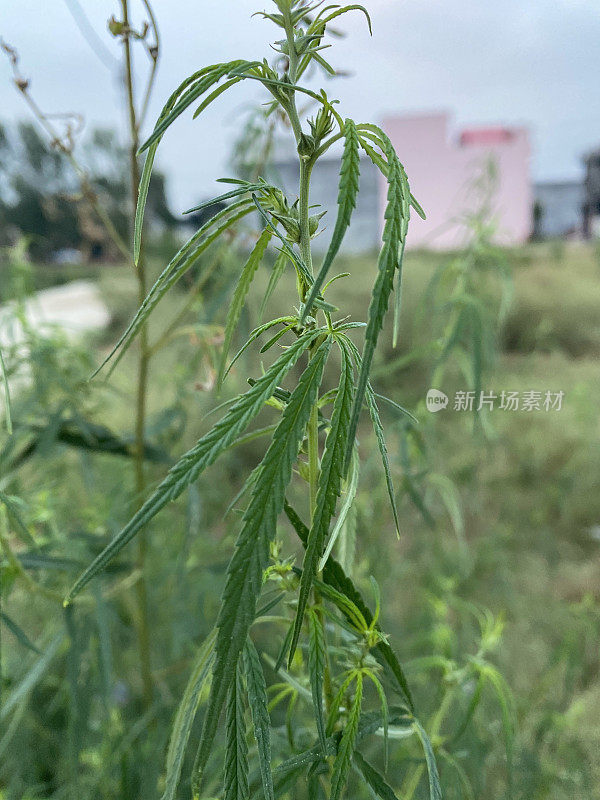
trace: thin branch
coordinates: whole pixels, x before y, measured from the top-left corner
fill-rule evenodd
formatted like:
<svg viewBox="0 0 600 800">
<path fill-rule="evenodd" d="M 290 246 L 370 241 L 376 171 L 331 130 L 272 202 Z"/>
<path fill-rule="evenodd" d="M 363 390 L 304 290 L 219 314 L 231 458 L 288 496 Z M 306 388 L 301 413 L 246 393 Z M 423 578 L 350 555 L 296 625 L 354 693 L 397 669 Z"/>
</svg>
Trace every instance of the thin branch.
<svg viewBox="0 0 600 800">
<path fill-rule="evenodd" d="M 35 117 L 50 139 L 50 147 L 56 149 L 66 157 L 79 179 L 82 194 L 103 224 L 110 238 L 127 261 L 131 261 L 131 254 L 130 250 L 116 229 L 107 212 L 99 201 L 89 176 L 85 169 L 74 155 L 74 138 L 79 129 L 74 129 L 72 125 L 67 124 L 65 132 L 61 134 L 51 120 L 56 118 L 81 120 L 80 115 L 72 114 L 53 115 L 44 112 L 34 99 L 30 91 L 30 81 L 23 76 L 19 69 L 19 55 L 15 48 L 0 38 L 0 48 L 7 56 L 12 69 L 14 83 Z"/>
</svg>

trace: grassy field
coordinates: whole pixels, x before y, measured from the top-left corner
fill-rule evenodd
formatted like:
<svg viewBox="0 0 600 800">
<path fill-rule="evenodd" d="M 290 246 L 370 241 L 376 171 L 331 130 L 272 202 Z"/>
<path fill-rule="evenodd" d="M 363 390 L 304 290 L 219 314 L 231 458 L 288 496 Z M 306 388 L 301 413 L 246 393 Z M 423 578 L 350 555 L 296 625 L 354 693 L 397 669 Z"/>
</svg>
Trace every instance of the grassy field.
<svg viewBox="0 0 600 800">
<path fill-rule="evenodd" d="M 485 654 L 511 690 L 507 692 L 491 677 L 453 764 L 441 764 L 446 797 L 468 797 L 460 772 L 468 774 L 476 800 L 496 800 L 510 796 L 530 800 L 566 800 L 600 797 L 600 649 L 600 438 L 598 409 L 600 338 L 600 262 L 592 246 L 538 244 L 507 254 L 515 280 L 512 305 L 497 335 L 497 360 L 483 381 L 485 391 L 564 391 L 561 411 L 490 411 L 487 436 L 473 425 L 472 415 L 447 408 L 434 416 L 423 406 L 433 366 L 427 354 L 407 364 L 402 357 L 437 336 L 436 320 L 422 312 L 424 293 L 435 268 L 448 256 L 409 252 L 406 261 L 399 348 L 391 348 L 391 325 L 382 335 L 383 349 L 375 368 L 377 390 L 417 412 L 434 478 L 422 481 L 425 516 L 408 493 L 402 458 L 402 422 L 394 412 L 384 416 L 401 515 L 402 535 L 396 539 L 372 443 L 362 431 L 364 464 L 357 504 L 356 579 L 365 587 L 372 572 L 389 600 L 384 622 L 413 682 L 422 718 L 427 719 L 452 681 L 452 669 Z M 247 446 L 211 470 L 194 489 L 152 524 L 150 537 L 154 668 L 161 695 L 160 719 L 169 720 L 185 679 L 191 647 L 209 628 L 216 615 L 223 565 L 235 539 L 236 511 L 223 518 L 223 511 L 256 460 L 260 442 Z M 127 463 L 62 451 L 49 455 L 45 469 L 31 467 L 21 487 L 52 554 L 83 561 L 117 530 L 128 514 L 130 473 Z M 218 402 L 209 390 L 212 358 L 219 342 L 219 300 L 212 309 L 208 299 L 198 305 L 205 327 L 194 327 L 195 311 L 183 318 L 187 328 L 158 355 L 152 374 L 150 437 L 174 457 L 206 429 L 205 413 Z M 106 628 L 114 638 L 109 671 L 113 697 L 116 686 L 125 698 L 105 717 L 92 701 L 93 734 L 84 733 L 76 760 L 84 774 L 79 797 L 120 797 L 115 764 L 127 775 L 137 749 L 144 750 L 135 699 L 139 690 L 133 634 L 121 623 L 134 612 L 126 594 L 119 612 L 113 611 Z M 44 730 L 62 673 L 49 671 L 22 712 L 24 722 L 6 745 L 13 775 L 10 779 L 0 767 L 8 798 L 62 796 L 56 788 L 65 777 L 52 774 L 56 743 Z M 93 398 L 81 388 L 91 416 L 125 435 L 130 434 L 133 358 L 127 354 L 108 386 L 99 385 Z M 122 266 L 98 267 L 97 280 L 113 314 L 113 326 L 93 342 L 93 362 L 107 351 L 135 307 L 135 283 Z M 17 589 L 10 597 L 10 612 L 35 641 L 49 638 L 61 615 L 42 599 L 29 605 Z M 353 277 L 336 283 L 328 299 L 350 309 L 364 307 L 374 259 L 352 258 L 343 265 Z M 183 293 L 166 298 L 151 325 L 151 339 L 158 337 L 186 301 Z M 233 372 L 225 397 L 241 389 L 245 373 L 260 370 L 255 352 Z M 268 274 L 264 269 L 245 312 L 249 330 L 255 323 Z M 22 654 L 10 639 L 4 662 L 5 675 L 20 675 Z M 450 396 L 466 386 L 456 364 L 439 387 Z M 511 784 L 504 739 L 513 710 L 516 721 Z M 445 719 L 437 732 L 440 746 L 456 727 L 456 720 Z M 72 746 L 79 729 L 57 718 L 58 731 L 64 725 Z M 294 283 L 283 281 L 279 299 L 294 296 Z M 108 588 L 129 573 L 119 569 L 103 582 Z M 165 467 L 152 466 L 152 481 L 159 481 Z M 81 354 L 80 377 L 89 369 L 89 358 Z M 392 768 L 393 784 L 400 789 L 403 775 Z M 126 796 L 142 796 L 143 783 Z M 17 768 L 19 750 L 30 753 Z M 101 634 L 92 648 L 103 650 Z M 91 665 L 81 667 L 80 683 Z M 426 797 L 424 785 L 413 796 Z"/>
</svg>

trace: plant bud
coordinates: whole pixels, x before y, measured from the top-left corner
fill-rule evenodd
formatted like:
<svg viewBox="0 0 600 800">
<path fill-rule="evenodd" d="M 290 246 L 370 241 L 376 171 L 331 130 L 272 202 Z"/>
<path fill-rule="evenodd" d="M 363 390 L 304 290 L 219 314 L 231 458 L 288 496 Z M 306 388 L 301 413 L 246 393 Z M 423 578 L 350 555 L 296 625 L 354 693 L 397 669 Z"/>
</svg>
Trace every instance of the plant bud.
<svg viewBox="0 0 600 800">
<path fill-rule="evenodd" d="M 324 216 L 326 212 L 321 212 L 321 213 L 309 216 L 309 233 L 312 238 L 317 232 L 320 220 Z"/>
<path fill-rule="evenodd" d="M 108 28 L 111 34 L 116 37 L 122 34 L 124 30 L 124 23 L 116 19 L 113 14 L 108 21 Z"/>
<path fill-rule="evenodd" d="M 311 157 L 314 152 L 315 144 L 314 138 L 310 135 L 302 133 L 298 145 L 297 151 L 301 158 L 306 161 Z"/>
</svg>

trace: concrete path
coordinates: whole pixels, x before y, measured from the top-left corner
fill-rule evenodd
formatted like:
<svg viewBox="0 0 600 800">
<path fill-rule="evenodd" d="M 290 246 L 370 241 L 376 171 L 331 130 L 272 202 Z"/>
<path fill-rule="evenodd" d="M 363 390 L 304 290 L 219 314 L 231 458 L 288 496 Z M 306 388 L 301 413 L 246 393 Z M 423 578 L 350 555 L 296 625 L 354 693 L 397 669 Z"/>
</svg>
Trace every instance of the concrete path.
<svg viewBox="0 0 600 800">
<path fill-rule="evenodd" d="M 85 333 L 104 329 L 110 323 L 110 313 L 96 285 L 89 281 L 80 280 L 38 292 L 26 300 L 24 306 L 24 315 L 28 325 L 41 334 L 46 329 L 58 326 L 75 340 Z M 20 359 L 26 360 L 27 354 L 24 340 L 26 336 L 21 323 L 15 316 L 15 303 L 10 303 L 0 306 L 0 349 L 5 352 L 17 346 Z M 27 380 L 27 371 L 19 370 L 19 374 L 10 385 L 11 395 Z M 0 381 L 0 420 L 4 415 L 4 395 L 2 381 Z"/>
</svg>

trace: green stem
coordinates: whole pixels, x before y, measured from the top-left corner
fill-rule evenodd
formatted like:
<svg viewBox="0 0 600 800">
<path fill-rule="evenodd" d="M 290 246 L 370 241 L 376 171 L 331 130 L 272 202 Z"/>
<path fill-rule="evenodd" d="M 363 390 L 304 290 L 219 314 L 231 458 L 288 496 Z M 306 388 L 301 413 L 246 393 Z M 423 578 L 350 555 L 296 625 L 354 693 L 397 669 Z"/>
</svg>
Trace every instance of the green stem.
<svg viewBox="0 0 600 800">
<path fill-rule="evenodd" d="M 299 244 L 301 256 L 308 270 L 312 275 L 313 269 L 309 221 L 310 213 L 309 209 L 310 179 L 315 160 L 314 156 L 309 159 L 300 158 L 299 197 L 298 205 L 300 236 Z M 309 480 L 309 497 L 310 519 L 312 523 L 316 505 L 320 467 L 319 463 L 318 412 L 318 396 L 312 409 L 307 429 Z M 295 48 L 293 26 L 288 14 L 284 14 L 289 60 L 289 77 L 291 82 L 295 84 L 298 65 L 298 59 Z M 286 110 L 298 145 L 302 135 L 302 129 L 297 109 L 294 93 Z M 329 710 L 334 694 L 328 656 L 328 649 L 325 645 L 326 660 L 324 674 L 324 689 L 326 708 Z M 314 604 L 324 630 L 326 625 L 320 609 L 321 598 L 317 589 L 313 588 Z M 303 286 L 300 300 L 304 301 L 308 286 Z M 320 572 L 319 579 L 323 578 Z"/>
<path fill-rule="evenodd" d="M 135 497 L 136 511 L 143 502 L 146 486 L 144 460 L 144 448 L 149 360 L 147 327 L 144 325 L 140 331 L 135 413 L 135 453 L 134 457 Z M 150 644 L 150 632 L 148 610 L 148 595 L 145 569 L 147 558 L 147 539 L 143 530 L 138 537 L 137 565 L 141 574 L 136 586 L 138 609 L 138 643 L 144 702 L 148 708 L 153 702 L 153 683 L 151 669 Z M 123 37 L 125 60 L 125 79 L 129 122 L 130 150 L 129 154 L 132 209 L 132 224 L 134 219 L 137 202 L 140 176 L 137 154 L 139 147 L 139 127 L 136 115 L 133 82 L 133 71 L 130 36 Z M 147 293 L 145 256 L 141 252 L 136 269 L 138 289 L 138 304 L 142 305 Z M 124 28 L 129 29 L 128 0 L 121 0 Z"/>
</svg>

